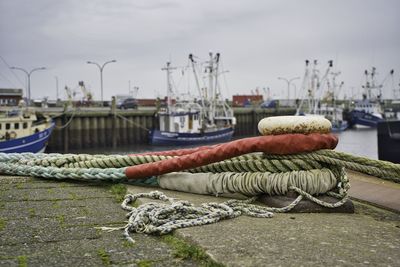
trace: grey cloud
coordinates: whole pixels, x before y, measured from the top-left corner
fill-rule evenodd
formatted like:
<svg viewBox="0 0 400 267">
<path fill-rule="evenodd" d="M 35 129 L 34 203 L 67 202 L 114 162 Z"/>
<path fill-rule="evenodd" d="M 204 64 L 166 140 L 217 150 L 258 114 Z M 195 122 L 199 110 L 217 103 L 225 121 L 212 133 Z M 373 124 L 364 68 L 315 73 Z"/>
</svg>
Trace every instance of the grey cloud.
<svg viewBox="0 0 400 267">
<path fill-rule="evenodd" d="M 337 60 L 338 69 L 342 70 L 342 77 L 348 86 L 360 86 L 363 69 L 376 65 L 382 76 L 392 68 L 396 69 L 396 80 L 400 71 L 400 48 L 399 18 L 400 2 L 371 0 L 329 1 L 312 0 L 304 1 L 289 0 L 285 1 L 144 1 L 119 0 L 115 1 L 98 1 L 2 0 L 0 4 L 0 53 L 10 64 L 28 68 L 45 65 L 51 69 L 35 77 L 35 91 L 37 97 L 48 95 L 54 98 L 54 75 L 58 75 L 61 82 L 71 86 L 77 84 L 77 80 L 85 80 L 97 97 L 99 84 L 98 75 L 95 68 L 86 64 L 86 60 L 103 61 L 116 58 L 118 62 L 105 70 L 105 95 L 127 92 L 128 79 L 143 89 L 139 93 L 143 97 L 154 97 L 154 92 L 165 92 L 165 76 L 160 69 L 170 58 L 176 65 L 184 65 L 187 61 L 187 54 L 192 52 L 204 58 L 209 50 L 222 52 L 224 66 L 231 71 L 226 76 L 232 93 L 248 93 L 256 87 L 271 87 L 275 95 L 279 96 L 285 87 L 281 81 L 277 80 L 278 76 L 303 76 L 304 59 L 319 59 L 322 66 L 329 59 Z M 7 68 L 0 61 L 0 87 L 9 87 L 11 82 L 19 84 Z"/>
</svg>

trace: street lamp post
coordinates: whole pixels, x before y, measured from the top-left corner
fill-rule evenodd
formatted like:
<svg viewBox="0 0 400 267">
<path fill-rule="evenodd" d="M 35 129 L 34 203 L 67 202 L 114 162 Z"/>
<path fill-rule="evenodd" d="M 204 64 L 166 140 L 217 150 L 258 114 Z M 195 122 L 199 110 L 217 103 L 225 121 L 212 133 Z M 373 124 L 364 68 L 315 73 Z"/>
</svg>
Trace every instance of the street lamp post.
<svg viewBox="0 0 400 267">
<path fill-rule="evenodd" d="M 281 77 L 278 77 L 279 80 L 283 80 L 287 82 L 288 94 L 288 101 L 290 98 L 290 83 L 295 80 L 298 79 L 300 79 L 300 77 L 296 77 L 292 78 L 289 80 L 285 78 Z"/>
<path fill-rule="evenodd" d="M 35 68 L 28 72 L 28 71 L 22 68 L 16 67 L 11 67 L 11 69 L 19 70 L 24 72 L 27 75 L 28 79 L 27 95 L 28 102 L 27 104 L 29 107 L 31 100 L 31 95 L 30 84 L 30 80 L 31 74 L 35 71 L 41 70 L 45 70 L 46 69 L 45 67 L 41 67 Z"/>
<path fill-rule="evenodd" d="M 87 61 L 87 64 L 92 64 L 96 65 L 99 68 L 100 72 L 100 76 L 101 90 L 101 106 L 105 105 L 104 104 L 103 99 L 103 70 L 106 64 L 107 65 L 109 63 L 114 63 L 117 61 L 115 60 L 111 60 L 106 62 L 102 65 L 101 65 L 95 62 L 89 61 Z"/>
</svg>

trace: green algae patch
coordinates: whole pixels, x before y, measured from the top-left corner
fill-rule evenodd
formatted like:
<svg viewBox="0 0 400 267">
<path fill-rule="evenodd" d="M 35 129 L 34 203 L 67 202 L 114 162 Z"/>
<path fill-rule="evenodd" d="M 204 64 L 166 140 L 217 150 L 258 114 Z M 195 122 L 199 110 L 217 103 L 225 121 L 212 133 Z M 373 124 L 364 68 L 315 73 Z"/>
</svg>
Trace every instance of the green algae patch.
<svg viewBox="0 0 400 267">
<path fill-rule="evenodd" d="M 4 219 L 0 218 L 0 231 L 1 231 L 5 228 L 6 224 L 6 221 Z"/>
<path fill-rule="evenodd" d="M 62 215 L 58 215 L 57 218 L 58 221 L 61 227 L 65 226 L 65 216 L 61 214 Z"/>
<path fill-rule="evenodd" d="M 17 257 L 18 265 L 20 267 L 25 267 L 29 266 L 27 264 L 27 256 L 19 256 Z"/>
<path fill-rule="evenodd" d="M 153 261 L 149 260 L 141 260 L 137 262 L 137 266 L 140 267 L 149 267 L 153 266 Z"/>
<path fill-rule="evenodd" d="M 181 259 L 191 259 L 197 262 L 202 266 L 217 267 L 221 267 L 225 265 L 217 263 L 210 258 L 205 252 L 204 250 L 196 246 L 189 244 L 182 240 L 172 235 L 166 235 L 162 237 L 162 241 L 166 243 L 172 247 L 174 251 L 173 253 L 174 257 Z"/>
<path fill-rule="evenodd" d="M 124 199 L 124 198 L 127 193 L 127 189 L 126 185 L 122 184 L 115 184 L 110 187 L 110 191 L 114 198 L 117 203 L 121 203 Z"/>
<path fill-rule="evenodd" d="M 97 253 L 105 266 L 107 266 L 111 265 L 110 255 L 109 255 L 106 250 L 102 248 L 97 251 Z"/>
</svg>

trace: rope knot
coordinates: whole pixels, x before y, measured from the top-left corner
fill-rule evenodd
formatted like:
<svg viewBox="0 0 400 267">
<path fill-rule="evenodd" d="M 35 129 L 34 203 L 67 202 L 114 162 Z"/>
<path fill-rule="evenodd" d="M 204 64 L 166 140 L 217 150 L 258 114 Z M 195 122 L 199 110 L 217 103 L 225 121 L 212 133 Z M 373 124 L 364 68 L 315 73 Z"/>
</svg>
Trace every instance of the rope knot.
<svg viewBox="0 0 400 267">
<path fill-rule="evenodd" d="M 153 199 L 166 200 L 169 198 L 165 196 L 165 194 L 159 191 L 153 191 L 149 193 L 148 196 Z"/>
</svg>

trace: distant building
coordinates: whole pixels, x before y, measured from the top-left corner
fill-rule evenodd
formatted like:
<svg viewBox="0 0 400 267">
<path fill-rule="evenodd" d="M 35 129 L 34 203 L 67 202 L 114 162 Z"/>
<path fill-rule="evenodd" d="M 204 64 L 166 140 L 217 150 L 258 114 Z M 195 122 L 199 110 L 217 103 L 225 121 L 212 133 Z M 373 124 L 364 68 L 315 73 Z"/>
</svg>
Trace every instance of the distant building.
<svg viewBox="0 0 400 267">
<path fill-rule="evenodd" d="M 139 106 L 150 107 L 155 107 L 157 104 L 157 99 L 137 99 Z"/>
<path fill-rule="evenodd" d="M 23 89 L 2 88 L 1 88 L 0 89 L 0 106 L 17 106 L 22 99 L 23 93 Z"/>
<path fill-rule="evenodd" d="M 242 107 L 256 105 L 261 105 L 259 104 L 263 103 L 263 96 L 261 95 L 233 95 L 232 100 L 232 105 L 235 107 Z"/>
</svg>

